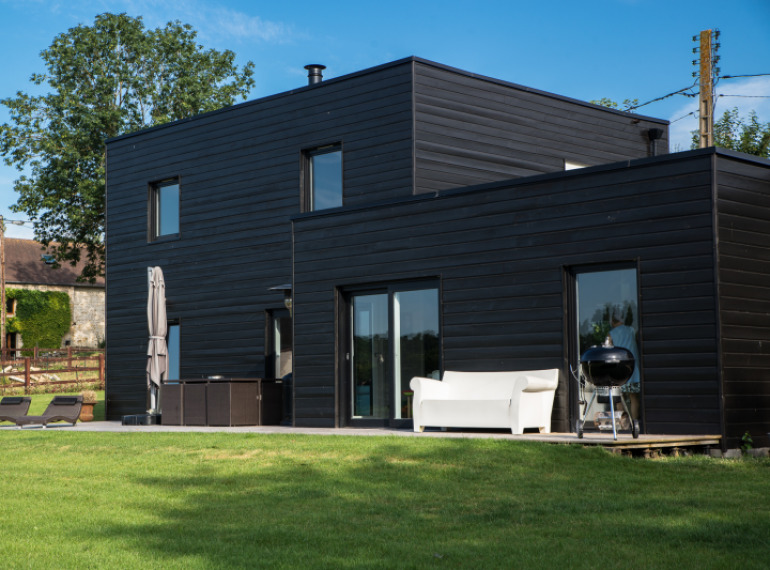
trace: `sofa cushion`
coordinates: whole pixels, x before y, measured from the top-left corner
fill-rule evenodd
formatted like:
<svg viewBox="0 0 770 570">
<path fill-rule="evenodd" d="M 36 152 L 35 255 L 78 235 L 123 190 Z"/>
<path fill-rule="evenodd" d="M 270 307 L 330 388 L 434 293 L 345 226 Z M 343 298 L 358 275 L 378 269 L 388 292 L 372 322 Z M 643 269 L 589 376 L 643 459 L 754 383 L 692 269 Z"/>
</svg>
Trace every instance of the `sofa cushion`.
<svg viewBox="0 0 770 570">
<path fill-rule="evenodd" d="M 509 414 L 511 401 L 499 399 L 481 400 L 422 400 L 420 412 L 430 419 L 430 423 L 425 425 L 438 426 L 470 427 L 485 428 L 506 427 L 510 425 Z"/>
</svg>

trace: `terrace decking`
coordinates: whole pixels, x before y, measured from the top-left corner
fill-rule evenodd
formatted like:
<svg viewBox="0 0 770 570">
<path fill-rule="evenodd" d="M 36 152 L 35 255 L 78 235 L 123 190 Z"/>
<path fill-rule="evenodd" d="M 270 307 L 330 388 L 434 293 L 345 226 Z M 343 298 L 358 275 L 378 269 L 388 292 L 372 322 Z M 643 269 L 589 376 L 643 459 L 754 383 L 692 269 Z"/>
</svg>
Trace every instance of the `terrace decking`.
<svg viewBox="0 0 770 570">
<path fill-rule="evenodd" d="M 415 433 L 411 429 L 379 428 L 304 428 L 274 425 L 264 426 L 189 426 L 167 425 L 123 425 L 119 422 L 111 421 L 79 423 L 67 431 L 118 432 L 150 431 L 155 432 L 221 432 L 240 433 L 333 435 L 358 436 L 386 436 L 456 438 L 478 438 L 501 439 L 517 441 L 535 441 L 544 443 L 603 447 L 611 451 L 628 455 L 651 457 L 666 455 L 677 456 L 681 454 L 708 454 L 713 449 L 721 449 L 722 438 L 718 435 L 663 435 L 641 434 L 638 439 L 634 439 L 631 434 L 619 433 L 617 440 L 613 440 L 612 432 L 585 432 L 584 437 L 579 439 L 575 433 L 552 433 L 548 434 L 528 433 L 521 435 L 512 435 L 509 430 L 427 430 L 421 433 Z"/>
</svg>

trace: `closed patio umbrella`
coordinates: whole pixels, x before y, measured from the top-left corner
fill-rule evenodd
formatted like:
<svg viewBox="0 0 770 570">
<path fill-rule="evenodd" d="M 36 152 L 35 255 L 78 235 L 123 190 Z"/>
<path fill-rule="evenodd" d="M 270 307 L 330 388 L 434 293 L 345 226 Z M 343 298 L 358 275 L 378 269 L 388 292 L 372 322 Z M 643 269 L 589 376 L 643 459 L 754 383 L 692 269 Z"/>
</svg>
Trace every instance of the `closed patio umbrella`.
<svg viewBox="0 0 770 570">
<path fill-rule="evenodd" d="M 161 380 L 167 372 L 168 365 L 167 356 L 167 324 L 165 286 L 163 273 L 160 267 L 153 267 L 148 270 L 149 288 L 147 311 L 149 334 L 147 372 L 147 379 L 149 394 L 149 412 L 158 412 L 158 396 Z"/>
</svg>

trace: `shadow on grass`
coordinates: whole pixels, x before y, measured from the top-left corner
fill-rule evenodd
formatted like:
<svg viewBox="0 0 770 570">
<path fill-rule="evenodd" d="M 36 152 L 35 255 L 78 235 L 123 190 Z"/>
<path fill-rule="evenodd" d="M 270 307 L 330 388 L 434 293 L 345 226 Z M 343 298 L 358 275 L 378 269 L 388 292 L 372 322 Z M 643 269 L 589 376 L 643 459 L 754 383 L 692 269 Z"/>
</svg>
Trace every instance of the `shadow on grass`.
<svg viewBox="0 0 770 570">
<path fill-rule="evenodd" d="M 593 567 L 610 562 L 619 568 L 728 563 L 740 555 L 742 568 L 751 568 L 756 561 L 764 564 L 770 518 L 766 507 L 745 512 L 746 499 L 716 494 L 703 488 L 703 482 L 724 483 L 731 477 L 705 466 L 656 463 L 612 457 L 602 451 L 501 441 L 413 440 L 383 438 L 287 437 L 255 440 L 253 447 L 213 446 L 203 449 L 169 473 L 133 474 L 131 483 L 142 488 L 141 500 L 117 508 L 111 523 L 98 530 L 98 537 L 122 541 L 129 548 L 164 566 L 195 567 L 340 567 L 404 568 L 434 566 L 501 568 L 546 566 Z M 753 478 L 743 484 L 756 485 Z"/>
</svg>

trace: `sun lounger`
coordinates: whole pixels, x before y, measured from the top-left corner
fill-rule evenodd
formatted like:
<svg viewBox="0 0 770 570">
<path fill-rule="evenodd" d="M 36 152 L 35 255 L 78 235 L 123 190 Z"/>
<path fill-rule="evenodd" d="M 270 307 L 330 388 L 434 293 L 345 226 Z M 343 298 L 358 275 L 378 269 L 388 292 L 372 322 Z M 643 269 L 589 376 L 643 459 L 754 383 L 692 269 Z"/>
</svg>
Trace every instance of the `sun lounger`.
<svg viewBox="0 0 770 570">
<path fill-rule="evenodd" d="M 0 401 L 0 421 L 15 422 L 17 418 L 25 416 L 30 406 L 31 398 L 27 397 L 17 397 L 3 397 Z"/>
<path fill-rule="evenodd" d="M 79 417 L 83 401 L 82 396 L 55 396 L 42 415 L 36 416 L 24 416 L 16 418 L 15 422 L 20 428 L 26 425 L 41 425 L 45 428 L 49 423 L 59 421 L 69 422 L 74 426 Z"/>
</svg>

